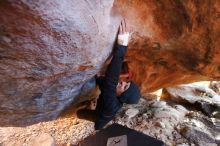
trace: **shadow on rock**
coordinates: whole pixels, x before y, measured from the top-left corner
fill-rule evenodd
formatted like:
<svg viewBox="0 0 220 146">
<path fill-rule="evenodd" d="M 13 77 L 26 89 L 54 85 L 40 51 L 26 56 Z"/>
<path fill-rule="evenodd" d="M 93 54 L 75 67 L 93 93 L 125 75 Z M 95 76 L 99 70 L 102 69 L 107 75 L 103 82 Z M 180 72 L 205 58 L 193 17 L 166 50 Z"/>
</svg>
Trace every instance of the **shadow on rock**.
<svg viewBox="0 0 220 146">
<path fill-rule="evenodd" d="M 80 119 L 84 119 L 90 121 L 95 122 L 98 117 L 95 111 L 96 110 L 83 109 L 81 109 L 77 111 L 77 117 Z"/>
</svg>

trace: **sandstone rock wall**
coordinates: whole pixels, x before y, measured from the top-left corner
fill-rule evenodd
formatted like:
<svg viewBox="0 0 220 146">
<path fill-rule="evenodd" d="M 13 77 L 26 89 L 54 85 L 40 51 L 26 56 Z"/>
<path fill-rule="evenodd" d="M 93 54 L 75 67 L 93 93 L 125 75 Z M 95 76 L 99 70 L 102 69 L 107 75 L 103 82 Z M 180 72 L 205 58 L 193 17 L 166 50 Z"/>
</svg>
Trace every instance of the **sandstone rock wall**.
<svg viewBox="0 0 220 146">
<path fill-rule="evenodd" d="M 135 78 L 141 86 L 143 91 L 151 91 L 163 87 L 176 85 L 182 83 L 186 83 L 201 80 L 209 80 L 214 79 L 219 80 L 220 66 L 219 55 L 220 57 L 220 49 L 218 44 L 220 43 L 220 29 L 219 25 L 220 19 L 220 1 L 216 0 L 205 0 L 197 1 L 189 0 L 185 1 L 165 0 L 157 0 L 159 1 L 151 0 L 147 1 L 139 0 L 133 1 L 119 0 L 115 5 L 118 11 L 128 19 L 132 27 L 134 32 L 127 58 L 131 67 L 135 73 Z"/>
<path fill-rule="evenodd" d="M 103 64 L 110 54 L 113 46 L 121 16 L 126 18 L 133 32 L 132 38 L 126 58 L 134 75 L 134 80 L 138 82 L 143 92 L 152 91 L 159 88 L 190 82 L 201 80 L 213 79 L 218 80 L 220 77 L 220 50 L 218 45 L 220 41 L 220 29 L 219 25 L 220 15 L 220 2 L 217 0 L 188 1 L 166 0 L 151 0 L 147 1 L 141 0 L 132 1 L 128 0 L 119 0 L 115 1 L 111 0 L 73 0 L 46 0 L 31 1 L 25 0 L 0 0 L 0 7 L 0 104 L 0 126 L 17 125 L 24 125 L 45 120 L 50 120 L 56 118 L 63 109 L 72 103 L 81 92 L 83 85 L 102 68 Z"/>
<path fill-rule="evenodd" d="M 119 21 L 118 17 L 111 17 L 111 8 L 114 2 L 109 0 L 103 1 L 94 1 L 68 0 L 30 1 L 4 0 L 0 2 L 0 59 L 0 112 L 1 126 L 12 123 L 16 123 L 20 125 L 54 118 L 80 94 L 83 84 L 89 79 L 94 76 L 109 55 L 115 38 Z"/>
</svg>

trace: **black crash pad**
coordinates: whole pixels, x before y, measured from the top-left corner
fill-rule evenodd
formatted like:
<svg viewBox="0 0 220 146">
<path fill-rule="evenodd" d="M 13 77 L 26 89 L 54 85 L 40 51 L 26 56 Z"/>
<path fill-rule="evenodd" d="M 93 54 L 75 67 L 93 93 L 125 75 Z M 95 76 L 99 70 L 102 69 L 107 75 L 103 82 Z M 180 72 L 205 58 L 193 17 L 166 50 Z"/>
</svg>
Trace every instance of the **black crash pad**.
<svg viewBox="0 0 220 146">
<path fill-rule="evenodd" d="M 124 135 L 127 135 L 127 145 L 130 146 L 164 146 L 164 143 L 161 141 L 149 136 L 139 132 L 123 126 L 118 124 L 114 124 L 104 129 L 103 129 L 98 132 L 94 135 L 88 137 L 81 142 L 80 142 L 79 146 L 106 146 L 108 138 Z"/>
</svg>

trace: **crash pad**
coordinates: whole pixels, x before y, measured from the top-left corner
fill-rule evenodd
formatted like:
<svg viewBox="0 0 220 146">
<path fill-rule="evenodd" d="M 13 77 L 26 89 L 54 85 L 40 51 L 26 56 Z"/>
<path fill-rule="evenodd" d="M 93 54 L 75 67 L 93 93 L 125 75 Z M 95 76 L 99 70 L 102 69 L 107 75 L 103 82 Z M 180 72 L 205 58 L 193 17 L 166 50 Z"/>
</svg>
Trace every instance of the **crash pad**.
<svg viewBox="0 0 220 146">
<path fill-rule="evenodd" d="M 161 141 L 149 136 L 142 133 L 126 127 L 118 124 L 112 124 L 112 125 L 106 128 L 99 131 L 94 135 L 92 135 L 86 138 L 82 141 L 80 142 L 79 146 L 107 146 L 107 142 L 109 138 L 121 136 L 126 135 L 127 137 L 127 146 L 164 146 L 164 143 Z"/>
</svg>

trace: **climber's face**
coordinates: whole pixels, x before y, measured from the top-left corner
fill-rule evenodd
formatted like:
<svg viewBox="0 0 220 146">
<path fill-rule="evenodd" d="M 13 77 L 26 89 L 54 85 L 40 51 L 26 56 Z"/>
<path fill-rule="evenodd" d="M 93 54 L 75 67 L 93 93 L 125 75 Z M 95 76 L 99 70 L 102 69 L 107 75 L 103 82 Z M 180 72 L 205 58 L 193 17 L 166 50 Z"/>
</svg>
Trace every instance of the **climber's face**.
<svg viewBox="0 0 220 146">
<path fill-rule="evenodd" d="M 124 92 L 130 87 L 130 82 L 128 82 L 120 81 L 117 86 L 116 88 L 116 92 L 117 96 L 119 96 Z"/>
</svg>

